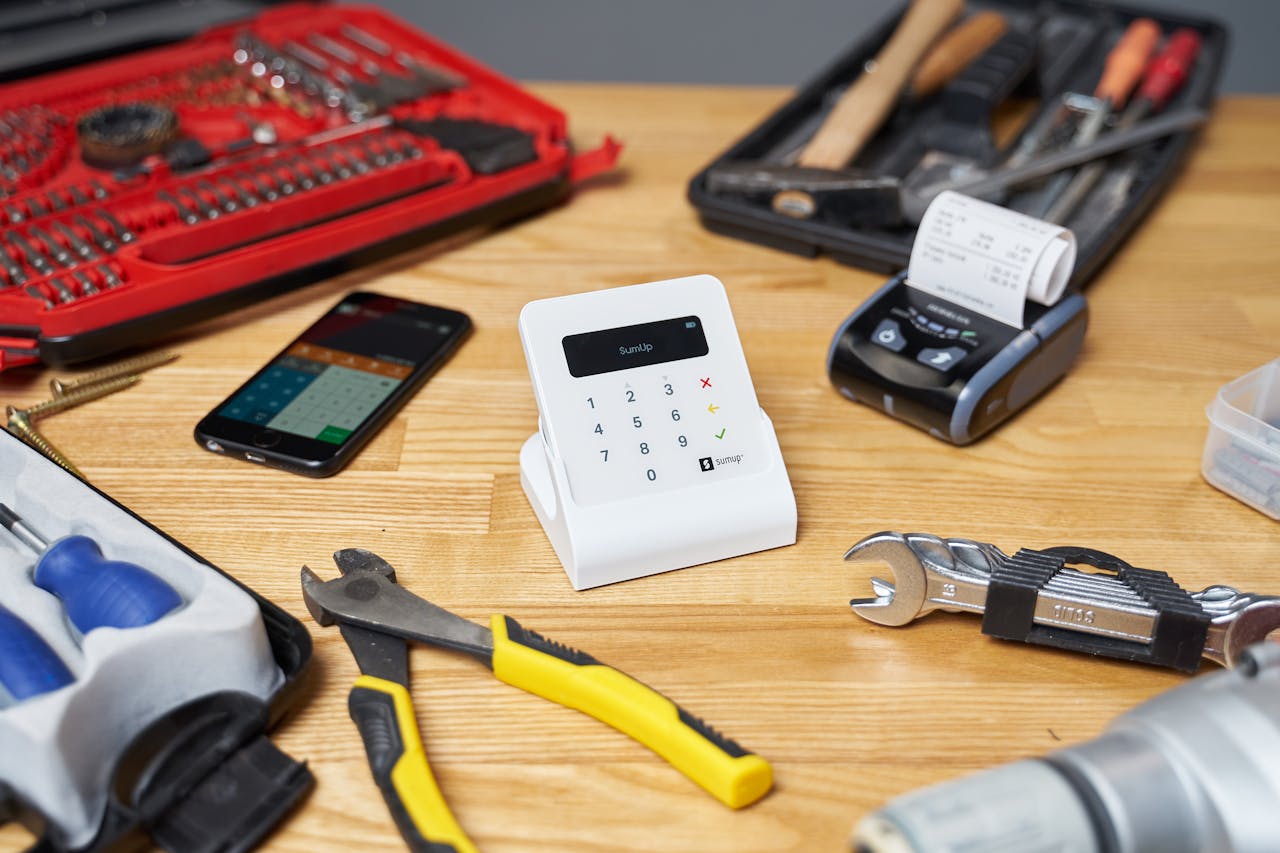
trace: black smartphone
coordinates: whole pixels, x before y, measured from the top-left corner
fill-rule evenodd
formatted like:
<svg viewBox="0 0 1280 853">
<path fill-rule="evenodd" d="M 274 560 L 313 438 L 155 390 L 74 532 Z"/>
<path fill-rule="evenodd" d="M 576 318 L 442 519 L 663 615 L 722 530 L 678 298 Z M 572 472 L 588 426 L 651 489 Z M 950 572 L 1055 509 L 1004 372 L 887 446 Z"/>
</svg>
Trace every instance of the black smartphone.
<svg viewBox="0 0 1280 853">
<path fill-rule="evenodd" d="M 208 450 L 311 477 L 328 477 L 340 470 L 453 353 L 471 330 L 470 318 L 461 312 L 372 293 L 357 292 L 349 294 L 195 426 L 195 441 Z"/>
</svg>

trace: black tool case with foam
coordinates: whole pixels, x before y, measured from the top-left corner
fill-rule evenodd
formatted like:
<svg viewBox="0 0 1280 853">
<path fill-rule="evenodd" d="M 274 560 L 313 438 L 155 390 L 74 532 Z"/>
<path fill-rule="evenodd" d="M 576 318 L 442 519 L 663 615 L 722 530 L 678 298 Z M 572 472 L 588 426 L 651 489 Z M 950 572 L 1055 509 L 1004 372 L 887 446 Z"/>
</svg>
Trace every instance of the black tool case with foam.
<svg viewBox="0 0 1280 853">
<path fill-rule="evenodd" d="M 1133 19 L 1153 17 L 1166 39 L 1179 28 L 1189 27 L 1201 35 L 1201 48 L 1187 79 L 1160 115 L 1191 108 L 1209 109 L 1214 101 L 1228 41 L 1224 26 L 1204 18 L 1162 13 L 1159 9 L 1066 0 L 1033 3 L 987 2 L 966 4 L 963 16 L 990 9 L 1005 15 L 1012 31 L 945 88 L 914 103 L 902 97 L 879 129 L 848 167 L 866 175 L 906 178 L 933 146 L 975 154 L 977 166 L 997 167 L 1046 110 L 1054 109 L 1065 92 L 1092 95 L 1108 52 Z M 780 163 L 803 147 L 838 97 L 889 39 L 899 19 L 895 18 L 854 45 L 788 101 L 691 179 L 687 194 L 708 230 L 809 257 L 825 252 L 839 262 L 889 274 L 906 267 L 915 235 L 915 225 L 848 221 L 838 210 L 801 220 L 774 211 L 768 199 L 712 190 L 707 175 L 718 166 L 748 162 Z M 1072 282 L 1075 288 L 1086 284 L 1148 214 L 1161 193 L 1172 184 L 1197 135 L 1188 129 L 1108 159 L 1108 173 L 1076 214 L 1062 223 L 1077 232 L 1079 252 Z M 1025 185 L 998 202 L 1017 210 L 1035 203 L 1045 184 L 1043 180 Z M 1108 202 L 1106 215 L 1098 217 L 1094 206 L 1117 188 L 1112 173 L 1137 164 L 1120 202 Z M 999 52 L 1018 54 L 1018 38 L 1029 44 L 1029 61 L 1025 63 Z"/>
<path fill-rule="evenodd" d="M 610 139 L 591 151 L 574 151 L 565 114 L 492 70 L 375 7 L 322 2 L 273 3 L 268 0 L 100 0 L 90 3 L 30 2 L 0 4 L 0 370 L 36 363 L 68 364 L 127 349 L 195 322 L 342 271 L 369 249 L 397 250 L 457 231 L 516 219 L 564 201 L 576 183 L 613 165 L 619 147 Z"/>
<path fill-rule="evenodd" d="M 0 502 L 28 529 L 50 545 L 39 557 L 27 538 L 0 528 L 0 820 L 21 823 L 3 830 L 5 841 L 20 840 L 28 829 L 37 839 L 32 850 L 77 853 L 137 849 L 149 840 L 169 851 L 245 850 L 255 846 L 314 786 L 310 770 L 272 745 L 266 734 L 302 701 L 312 644 L 302 623 L 102 493 L 0 429 Z M 143 566 L 150 578 L 139 575 L 103 560 Z M 91 539 L 103 557 L 92 559 Z"/>
</svg>

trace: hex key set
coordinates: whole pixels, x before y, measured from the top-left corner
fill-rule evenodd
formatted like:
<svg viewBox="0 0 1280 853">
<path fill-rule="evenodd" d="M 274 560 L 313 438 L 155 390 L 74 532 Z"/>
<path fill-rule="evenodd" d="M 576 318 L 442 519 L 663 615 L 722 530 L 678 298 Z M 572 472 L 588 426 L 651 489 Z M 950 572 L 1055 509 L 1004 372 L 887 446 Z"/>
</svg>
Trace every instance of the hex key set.
<svg viewBox="0 0 1280 853">
<path fill-rule="evenodd" d="M 121 32 L 118 56 L 0 84 L 0 370 L 35 362 L 67 364 L 104 355 L 311 280 L 349 253 L 412 232 L 426 240 L 463 227 L 499 222 L 543 208 L 565 197 L 572 183 L 611 166 L 619 148 L 611 139 L 590 153 L 572 152 L 564 114 L 478 63 L 376 9 L 297 3 L 269 7 L 256 16 L 235 18 L 156 49 L 127 53 L 128 33 Z M 157 15 L 175 15 L 174 6 L 156 2 Z"/>
</svg>

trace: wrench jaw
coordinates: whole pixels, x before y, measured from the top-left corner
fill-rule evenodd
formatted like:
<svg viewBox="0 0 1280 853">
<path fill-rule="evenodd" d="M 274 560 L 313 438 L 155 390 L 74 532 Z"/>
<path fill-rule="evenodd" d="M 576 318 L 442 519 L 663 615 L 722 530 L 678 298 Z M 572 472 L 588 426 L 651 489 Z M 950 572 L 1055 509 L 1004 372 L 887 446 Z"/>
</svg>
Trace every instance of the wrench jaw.
<svg viewBox="0 0 1280 853">
<path fill-rule="evenodd" d="M 1251 645 L 1268 640 L 1280 645 L 1280 597 L 1243 592 L 1227 585 L 1213 585 L 1191 596 L 1211 618 L 1203 651 L 1203 656 L 1225 667 L 1234 667 L 1245 649 Z"/>
<path fill-rule="evenodd" d="M 853 599 L 850 603 L 853 612 L 868 620 L 881 625 L 896 627 L 907 624 L 920 616 L 926 600 L 927 582 L 924 565 L 907 538 L 901 534 L 886 531 L 871 535 L 852 546 L 843 559 L 852 562 L 882 562 L 887 564 L 893 576 L 893 583 L 877 578 L 871 578 L 872 588 L 876 595 L 870 598 Z"/>
<path fill-rule="evenodd" d="M 934 610 L 958 612 L 982 612 L 991 572 L 1007 558 L 996 546 L 961 538 L 943 539 L 929 534 L 881 532 L 866 538 L 853 546 L 845 555 L 846 560 L 863 562 L 880 561 L 889 565 L 894 575 L 894 582 L 872 577 L 871 582 L 875 597 L 850 601 L 854 612 L 866 619 L 887 626 L 902 626 Z"/>
<path fill-rule="evenodd" d="M 1254 644 L 1269 640 L 1280 645 L 1280 597 L 1262 597 L 1248 605 L 1231 619 L 1222 635 L 1221 649 L 1222 659 L 1210 654 L 1207 642 L 1205 655 L 1228 667 L 1234 667 L 1245 649 Z"/>
</svg>

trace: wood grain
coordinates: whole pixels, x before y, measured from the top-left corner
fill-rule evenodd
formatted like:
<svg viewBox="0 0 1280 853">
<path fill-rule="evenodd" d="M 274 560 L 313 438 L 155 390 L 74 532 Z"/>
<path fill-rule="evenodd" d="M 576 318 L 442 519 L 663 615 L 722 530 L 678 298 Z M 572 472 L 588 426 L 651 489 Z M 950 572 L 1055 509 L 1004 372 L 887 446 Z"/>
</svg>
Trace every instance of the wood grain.
<svg viewBox="0 0 1280 853">
<path fill-rule="evenodd" d="M 596 722 L 500 684 L 472 661 L 425 649 L 413 653 L 414 691 L 430 759 L 461 822 L 485 853 L 589 851 L 835 851 L 863 812 L 910 788 L 1093 737 L 1115 714 L 1186 679 L 1173 673 L 993 641 L 970 616 L 936 615 L 901 630 L 873 626 L 848 613 L 847 599 L 867 593 L 871 567 L 842 564 L 849 544 L 877 530 L 921 531 L 989 540 L 1006 548 L 1085 544 L 1167 572 L 1191 589 L 1221 581 L 1261 592 L 1280 592 L 1280 526 L 1207 485 L 1198 474 L 1207 405 L 1222 384 L 1276 356 L 1280 337 L 1280 170 L 1274 157 L 1280 99 L 1230 98 L 1221 103 L 1179 182 L 1090 288 L 1091 326 L 1083 355 L 1066 380 L 1014 421 L 974 448 L 956 449 L 836 395 L 824 377 L 824 356 L 835 327 L 883 278 L 824 259 L 807 260 L 709 234 L 683 198 L 687 178 L 788 95 L 784 90 L 546 84 L 533 88 L 567 110 L 582 145 L 616 132 L 627 144 L 620 174 L 583 189 L 569 204 L 495 233 L 431 245 L 211 322 L 164 343 L 183 355 L 129 391 L 48 420 L 47 433 L 105 491 L 283 606 L 309 626 L 316 641 L 311 700 L 276 733 L 279 744 L 315 770 L 319 787 L 267 845 L 278 851 L 396 850 L 402 846 L 369 775 L 345 702 L 355 665 L 335 630 L 317 628 L 302 607 L 297 578 L 303 562 L 321 569 L 341 546 L 371 547 L 395 563 L 406 586 L 472 619 L 502 610 L 653 685 L 775 763 L 777 788 L 753 808 L 731 813 L 640 746 Z M 701 272 L 725 281 L 762 404 L 774 419 L 800 507 L 799 543 L 792 547 L 581 593 L 573 593 L 520 490 L 516 454 L 537 421 L 514 321 L 530 299 Z M 200 451 L 190 438 L 194 422 L 347 290 L 369 288 L 466 310 L 477 333 L 345 473 L 320 483 L 235 462 Z M 0 399 L 24 405 L 44 397 L 49 371 L 0 375 Z M 19 849 L 29 838 L 12 826 L 0 832 L 0 849 Z"/>
</svg>

